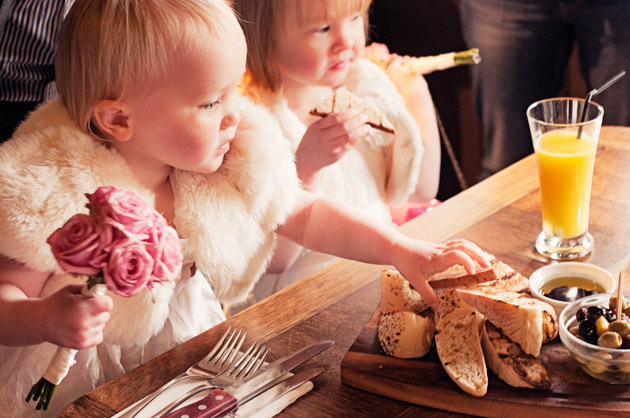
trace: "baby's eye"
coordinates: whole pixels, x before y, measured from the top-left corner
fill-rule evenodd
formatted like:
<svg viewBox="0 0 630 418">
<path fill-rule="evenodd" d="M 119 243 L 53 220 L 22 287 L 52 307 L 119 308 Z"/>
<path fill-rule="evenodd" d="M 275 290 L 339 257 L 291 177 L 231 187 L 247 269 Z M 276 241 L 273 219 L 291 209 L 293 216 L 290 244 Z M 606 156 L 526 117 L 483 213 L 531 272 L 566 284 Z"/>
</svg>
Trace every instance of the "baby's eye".
<svg viewBox="0 0 630 418">
<path fill-rule="evenodd" d="M 330 29 L 330 25 L 323 25 L 314 29 L 314 32 L 320 33 L 324 33 L 329 31 Z"/>
<path fill-rule="evenodd" d="M 361 13 L 356 13 L 355 15 L 351 16 L 351 21 L 356 21 L 362 18 L 362 17 Z"/>
<path fill-rule="evenodd" d="M 203 110 L 212 111 L 216 109 L 220 103 L 220 101 L 218 100 L 211 103 L 206 104 L 202 105 Z"/>
</svg>

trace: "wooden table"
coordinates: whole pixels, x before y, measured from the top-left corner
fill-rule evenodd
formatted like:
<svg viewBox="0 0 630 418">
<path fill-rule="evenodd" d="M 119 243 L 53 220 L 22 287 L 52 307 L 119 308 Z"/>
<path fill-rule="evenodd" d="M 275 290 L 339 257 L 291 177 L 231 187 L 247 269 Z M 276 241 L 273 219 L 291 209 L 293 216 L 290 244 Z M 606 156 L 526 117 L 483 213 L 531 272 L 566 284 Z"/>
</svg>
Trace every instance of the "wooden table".
<svg viewBox="0 0 630 418">
<path fill-rule="evenodd" d="M 340 375 L 340 364 L 347 351 L 363 328 L 379 302 L 380 292 L 379 284 L 380 272 L 383 267 L 342 260 L 330 265 L 183 344 L 78 399 L 61 412 L 60 417 L 109 417 L 151 392 L 201 359 L 218 340 L 229 325 L 247 331 L 247 344 L 257 341 L 264 342 L 272 349 L 271 361 L 298 348 L 323 339 L 333 339 L 336 345 L 307 363 L 308 367 L 321 365 L 328 371 L 314 380 L 315 388 L 282 413 L 280 417 L 457 417 L 461 415 L 418 406 L 361 391 L 342 385 Z M 548 261 L 538 256 L 533 245 L 541 229 L 540 204 L 535 157 L 530 156 L 450 199 L 435 209 L 402 226 L 401 231 L 412 237 L 438 242 L 457 237 L 468 238 L 527 276 Z M 616 276 L 628 260 L 630 250 L 630 127 L 603 127 L 601 133 L 593 183 L 589 229 L 595 240 L 595 251 L 584 260 L 608 269 Z"/>
</svg>

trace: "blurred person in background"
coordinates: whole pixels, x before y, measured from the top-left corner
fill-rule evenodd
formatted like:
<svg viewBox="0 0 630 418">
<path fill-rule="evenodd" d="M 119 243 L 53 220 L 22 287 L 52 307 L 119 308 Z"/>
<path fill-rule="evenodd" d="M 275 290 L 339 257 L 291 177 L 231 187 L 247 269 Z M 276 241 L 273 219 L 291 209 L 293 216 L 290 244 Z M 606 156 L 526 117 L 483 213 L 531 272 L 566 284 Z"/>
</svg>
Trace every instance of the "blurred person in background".
<svg viewBox="0 0 630 418">
<path fill-rule="evenodd" d="M 617 73 L 630 67 L 630 0 L 460 0 L 460 12 L 463 35 L 469 47 L 478 47 L 483 58 L 481 64 L 471 68 L 476 109 L 482 121 L 484 136 L 484 152 L 481 177 L 484 178 L 534 152 L 525 113 L 529 105 L 536 101 L 558 95 L 563 85 L 565 69 L 575 43 L 577 45 L 581 72 L 589 91 L 600 86 Z M 596 101 L 605 108 L 604 125 L 630 125 L 630 77 L 624 77 L 612 88 L 597 96 Z"/>
<path fill-rule="evenodd" d="M 55 46 L 59 26 L 72 4 L 74 0 L 2 0 L 0 7 L 0 116 L 0 144 L 10 138 L 17 125 L 39 104 L 56 95 L 54 65 Z"/>
</svg>

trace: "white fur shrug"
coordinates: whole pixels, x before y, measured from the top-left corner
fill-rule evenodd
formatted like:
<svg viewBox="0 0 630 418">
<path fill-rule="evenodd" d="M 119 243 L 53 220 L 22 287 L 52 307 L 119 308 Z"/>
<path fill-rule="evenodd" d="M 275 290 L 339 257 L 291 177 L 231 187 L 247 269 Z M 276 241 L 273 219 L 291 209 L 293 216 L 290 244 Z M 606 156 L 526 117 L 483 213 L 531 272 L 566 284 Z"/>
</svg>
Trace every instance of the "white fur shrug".
<svg viewBox="0 0 630 418">
<path fill-rule="evenodd" d="M 242 122 L 221 167 L 214 173 L 206 175 L 178 170 L 172 171 L 171 181 L 175 197 L 175 226 L 181 238 L 186 239 L 185 258 L 194 259 L 197 267 L 205 275 L 218 299 L 224 302 L 235 302 L 244 298 L 265 269 L 273 250 L 276 227 L 283 222 L 292 209 L 296 192 L 299 188 L 291 151 L 276 122 L 265 110 L 242 99 Z M 23 263 L 32 269 L 57 273 L 45 285 L 42 297 L 76 279 L 62 274 L 46 242 L 47 237 L 77 212 L 87 212 L 85 194 L 105 185 L 135 188 L 149 203 L 155 203 L 152 194 L 137 182 L 125 160 L 114 150 L 94 140 L 77 128 L 58 99 L 36 109 L 11 139 L 0 147 L 0 254 Z M 145 292 L 128 299 L 114 296 L 114 310 L 105 332 L 106 342 L 123 345 L 143 344 L 160 330 L 168 313 L 173 285 L 167 284 L 154 288 L 155 304 L 151 300 L 151 295 Z"/>
</svg>

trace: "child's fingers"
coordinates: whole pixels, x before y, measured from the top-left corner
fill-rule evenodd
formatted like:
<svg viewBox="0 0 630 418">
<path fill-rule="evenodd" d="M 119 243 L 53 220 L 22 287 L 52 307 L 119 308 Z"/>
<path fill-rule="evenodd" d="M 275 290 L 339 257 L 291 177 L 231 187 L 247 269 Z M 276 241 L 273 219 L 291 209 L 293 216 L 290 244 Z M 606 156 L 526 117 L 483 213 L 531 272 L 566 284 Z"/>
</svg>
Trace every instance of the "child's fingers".
<svg viewBox="0 0 630 418">
<path fill-rule="evenodd" d="M 465 253 L 474 260 L 478 262 L 481 267 L 489 267 L 491 264 L 487 258 L 484 251 L 479 247 L 475 244 L 470 241 L 463 239 L 453 240 L 449 241 L 444 245 L 449 249 L 456 249 L 461 251 Z M 474 273 L 474 268 L 473 271 L 469 271 L 470 274 Z"/>
<path fill-rule="evenodd" d="M 367 123 L 367 115 L 360 113 L 356 113 L 353 117 L 341 120 L 341 117 L 338 123 L 332 125 L 325 129 L 327 136 L 333 141 L 340 141 L 354 145 L 364 138 L 370 131 L 370 127 Z M 340 115 L 347 112 L 343 112 L 337 115 Z"/>
<path fill-rule="evenodd" d="M 113 302 L 110 296 L 106 295 L 101 296 L 97 296 L 93 298 L 93 309 L 92 313 L 107 312 L 111 311 L 113 307 Z"/>
<path fill-rule="evenodd" d="M 439 306 L 438 300 L 434 290 L 431 287 L 426 280 L 415 280 L 412 284 L 415 289 L 420 293 L 426 303 L 435 310 L 437 310 Z"/>
</svg>

